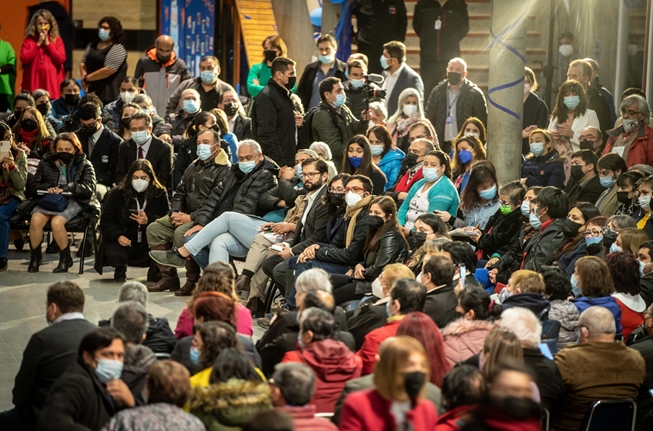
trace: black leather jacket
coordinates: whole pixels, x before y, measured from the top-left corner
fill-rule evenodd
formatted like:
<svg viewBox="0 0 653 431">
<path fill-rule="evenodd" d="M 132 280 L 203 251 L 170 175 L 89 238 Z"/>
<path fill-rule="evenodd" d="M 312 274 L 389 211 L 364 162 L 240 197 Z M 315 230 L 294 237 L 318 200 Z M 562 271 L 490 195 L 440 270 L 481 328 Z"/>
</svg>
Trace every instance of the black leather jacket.
<svg viewBox="0 0 653 431">
<path fill-rule="evenodd" d="M 538 272 L 543 266 L 552 264 L 556 253 L 564 244 L 566 240 L 562 230 L 565 222 L 565 217 L 557 219 L 543 231 L 533 237 L 524 248 L 525 255 L 523 265 L 523 269 L 531 270 Z"/>
</svg>

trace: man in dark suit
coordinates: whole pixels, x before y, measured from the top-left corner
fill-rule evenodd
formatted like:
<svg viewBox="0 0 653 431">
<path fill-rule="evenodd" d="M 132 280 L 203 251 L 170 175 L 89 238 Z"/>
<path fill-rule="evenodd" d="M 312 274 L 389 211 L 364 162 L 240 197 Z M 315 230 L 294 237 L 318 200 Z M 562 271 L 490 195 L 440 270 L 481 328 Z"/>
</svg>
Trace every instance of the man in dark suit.
<svg viewBox="0 0 653 431">
<path fill-rule="evenodd" d="M 170 190 L 171 186 L 170 182 L 173 163 L 173 147 L 152 135 L 152 121 L 150 116 L 141 112 L 133 114 L 130 120 L 131 139 L 122 143 L 119 149 L 119 156 L 116 171 L 116 183 L 121 182 L 128 171 L 132 163 L 139 159 L 147 159 L 152 165 L 155 174 L 160 183 Z"/>
<path fill-rule="evenodd" d="M 99 200 L 102 200 L 104 196 L 112 186 L 115 180 L 119 149 L 122 139 L 116 134 L 111 131 L 102 124 L 101 110 L 97 105 L 90 103 L 86 103 L 78 108 L 79 117 L 81 126 L 77 134 L 82 144 L 82 148 L 88 159 L 92 164 L 94 168 L 97 182 L 96 187 L 96 194 Z"/>
<path fill-rule="evenodd" d="M 597 174 L 597 170 L 598 156 L 590 150 L 582 150 L 572 154 L 571 169 L 571 178 L 565 189 L 569 199 L 569 204 L 572 206 L 579 202 L 586 202 L 594 204 L 606 189 L 601 185 L 599 176 Z"/>
<path fill-rule="evenodd" d="M 252 139 L 252 123 L 251 118 L 247 117 L 243 109 L 236 91 L 229 90 L 222 94 L 218 106 L 218 108 L 224 111 L 227 116 L 228 122 L 229 132 L 233 133 L 239 141 L 246 139 Z"/>
<path fill-rule="evenodd" d="M 36 419 L 54 382 L 77 359 L 77 349 L 82 338 L 97 327 L 83 318 L 83 311 L 85 299 L 82 289 L 76 284 L 70 281 L 62 281 L 49 286 L 47 293 L 46 308 L 46 319 L 48 327 L 32 335 L 24 352 L 20 368 L 15 380 L 13 399 L 14 409 L 0 413 L 0 429 L 7 430 L 36 430 Z"/>
<path fill-rule="evenodd" d="M 398 102 L 399 96 L 404 89 L 411 88 L 416 89 L 420 96 L 420 103 L 424 104 L 424 86 L 421 76 L 406 64 L 406 47 L 402 42 L 396 41 L 392 41 L 383 45 L 383 54 L 380 60 L 381 66 L 384 70 L 383 74 L 385 78 L 381 88 L 387 91 L 386 100 L 386 106 L 388 110 L 388 115 L 393 117 L 399 107 Z"/>
<path fill-rule="evenodd" d="M 298 85 L 296 94 L 299 96 L 305 112 L 318 105 L 321 99 L 319 88 L 320 82 L 329 77 L 334 77 L 338 78 L 342 81 L 346 81 L 345 72 L 348 65 L 336 58 L 336 54 L 338 47 L 336 40 L 330 34 L 320 35 L 316 42 L 318 54 L 318 61 L 309 64 L 305 67 Z"/>
<path fill-rule="evenodd" d="M 430 316 L 438 326 L 443 328 L 449 323 L 458 317 L 458 312 L 455 310 L 458 305 L 458 298 L 454 291 L 454 287 L 458 282 L 453 280 L 454 274 L 454 265 L 450 260 L 443 256 L 436 256 L 431 258 L 424 264 L 420 281 L 427 288 L 427 294 L 424 309 L 424 313 Z"/>
</svg>

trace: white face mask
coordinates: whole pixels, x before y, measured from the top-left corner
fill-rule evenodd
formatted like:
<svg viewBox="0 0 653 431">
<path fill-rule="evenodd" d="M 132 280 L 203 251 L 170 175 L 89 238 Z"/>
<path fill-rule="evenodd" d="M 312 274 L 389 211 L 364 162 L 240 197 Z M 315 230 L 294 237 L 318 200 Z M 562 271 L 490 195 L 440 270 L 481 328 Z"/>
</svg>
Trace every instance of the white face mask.
<svg viewBox="0 0 653 431">
<path fill-rule="evenodd" d="M 641 196 L 639 197 L 638 198 L 638 205 L 643 209 L 648 209 L 650 208 L 651 196 Z"/>
<path fill-rule="evenodd" d="M 126 91 L 120 93 L 120 97 L 121 99 L 125 104 L 130 103 L 131 103 L 134 98 L 136 94 L 136 92 Z"/>
<path fill-rule="evenodd" d="M 139 193 L 140 193 L 147 189 L 148 185 L 149 185 L 149 181 L 142 179 L 133 179 L 132 182 L 132 187 Z"/>
<path fill-rule="evenodd" d="M 417 106 L 415 105 L 407 104 L 403 106 L 403 112 L 406 116 L 410 117 L 414 115 L 417 111 Z"/>
<path fill-rule="evenodd" d="M 352 191 L 348 191 L 345 197 L 345 200 L 348 206 L 351 207 L 355 206 L 358 203 L 363 199 L 360 195 L 357 194 Z"/>
<path fill-rule="evenodd" d="M 385 297 L 383 290 L 383 288 L 379 279 L 380 278 L 376 278 L 372 284 L 371 286 L 373 295 L 378 298 L 381 299 Z"/>
<path fill-rule="evenodd" d="M 524 93 L 525 95 L 529 93 L 531 88 L 531 85 L 529 83 L 525 83 L 524 86 Z"/>
<path fill-rule="evenodd" d="M 572 45 L 568 44 L 564 44 L 559 46 L 559 50 L 560 54 L 564 56 L 564 57 L 568 57 L 572 55 L 573 53 L 573 49 Z"/>
<path fill-rule="evenodd" d="M 623 121 L 623 126 L 625 133 L 629 133 L 636 129 L 639 123 L 638 120 L 634 119 L 626 119 L 624 120 Z"/>
</svg>

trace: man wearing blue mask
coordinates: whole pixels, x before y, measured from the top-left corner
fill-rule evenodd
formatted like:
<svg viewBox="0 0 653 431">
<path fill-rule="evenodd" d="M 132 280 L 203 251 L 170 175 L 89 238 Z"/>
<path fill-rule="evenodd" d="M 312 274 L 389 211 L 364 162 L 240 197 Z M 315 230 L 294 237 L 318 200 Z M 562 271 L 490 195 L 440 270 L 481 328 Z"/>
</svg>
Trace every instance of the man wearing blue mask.
<svg viewBox="0 0 653 431">
<path fill-rule="evenodd" d="M 336 40 L 330 34 L 320 35 L 316 42 L 318 56 L 318 60 L 307 65 L 303 72 L 297 88 L 297 94 L 300 98 L 306 112 L 319 104 L 321 97 L 319 90 L 319 84 L 325 79 L 329 77 L 336 77 L 343 81 L 346 79 L 345 74 L 347 68 L 345 63 L 336 58 L 338 47 Z"/>
<path fill-rule="evenodd" d="M 608 217 L 613 215 L 619 203 L 617 195 L 618 190 L 617 181 L 620 175 L 628 170 L 625 160 L 616 153 L 610 153 L 601 157 L 598 161 L 597 165 L 600 184 L 606 189 L 597 200 L 595 205 L 600 211 L 602 216 Z"/>
<path fill-rule="evenodd" d="M 67 429 L 85 429 L 100 430 L 115 413 L 125 408 L 135 407 L 134 397 L 128 387 L 121 379 L 124 363 L 124 355 L 125 349 L 123 336 L 114 328 L 101 328 L 88 333 L 80 342 L 76 362 L 68 368 L 55 383 L 51 390 L 38 418 L 38 430 L 53 431 Z"/>
<path fill-rule="evenodd" d="M 364 134 L 367 129 L 370 117 L 367 111 L 360 112 L 361 120 L 357 119 L 346 104 L 347 96 L 345 89 L 340 79 L 333 77 L 320 81 L 319 89 L 321 100 L 313 117 L 311 126 L 312 130 L 313 140 L 325 142 L 331 149 L 333 156 L 333 161 L 337 168 L 342 165 L 342 160 L 346 144 L 354 136 L 358 134 Z"/>
<path fill-rule="evenodd" d="M 356 118 L 360 119 L 361 112 L 366 109 L 366 104 L 363 86 L 365 85 L 365 81 L 364 76 L 367 75 L 367 64 L 359 59 L 352 59 L 347 64 L 347 80 L 343 83 L 346 95 L 346 104 Z M 374 88 L 379 88 L 373 83 L 369 84 Z"/>
<path fill-rule="evenodd" d="M 202 111 L 202 103 L 199 91 L 189 88 L 182 91 L 177 112 L 165 115 L 165 123 L 164 127 L 165 133 L 159 137 L 166 142 L 171 143 L 175 149 L 178 149 L 185 139 L 184 134 L 197 114 Z"/>
<path fill-rule="evenodd" d="M 383 45 L 383 53 L 379 60 L 382 68 L 385 79 L 381 88 L 387 91 L 385 103 L 390 115 L 394 115 L 398 109 L 398 103 L 399 97 L 403 90 L 410 88 L 415 89 L 419 95 L 420 104 L 424 104 L 424 85 L 422 79 L 419 74 L 412 69 L 406 62 L 406 47 L 402 42 L 396 41 L 391 41 Z"/>
<path fill-rule="evenodd" d="M 166 108 L 166 116 L 175 113 L 179 105 L 183 91 L 190 88 L 195 90 L 200 94 L 201 105 L 203 110 L 208 111 L 217 108 L 222 94 L 228 90 L 235 91 L 233 87 L 219 79 L 219 75 L 221 72 L 219 61 L 215 56 L 206 56 L 201 59 L 199 64 L 200 76 L 193 79 L 189 79 L 181 83 L 169 99 Z"/>
</svg>

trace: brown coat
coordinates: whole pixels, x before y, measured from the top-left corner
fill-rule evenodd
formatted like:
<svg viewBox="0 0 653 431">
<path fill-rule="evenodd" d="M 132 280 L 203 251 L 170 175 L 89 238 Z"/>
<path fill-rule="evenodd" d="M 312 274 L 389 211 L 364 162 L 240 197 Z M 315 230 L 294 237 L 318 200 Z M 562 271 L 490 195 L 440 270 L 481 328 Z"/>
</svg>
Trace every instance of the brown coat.
<svg viewBox="0 0 653 431">
<path fill-rule="evenodd" d="M 482 351 L 485 339 L 490 330 L 494 327 L 494 323 L 482 320 L 467 320 L 463 318 L 459 318 L 448 325 L 444 328 L 443 333 L 445 349 L 445 354 L 449 363 L 453 367 L 458 363 L 465 360 Z"/>
<path fill-rule="evenodd" d="M 560 409 L 552 424 L 551 429 L 555 431 L 574 431 L 579 429 L 589 405 L 594 401 L 602 399 L 610 399 L 631 398 L 636 399 L 645 376 L 645 362 L 639 352 L 627 347 L 623 342 L 614 343 L 598 342 L 571 345 L 559 352 L 554 359 L 560 371 L 565 387 L 565 392 L 560 404 Z"/>
</svg>

